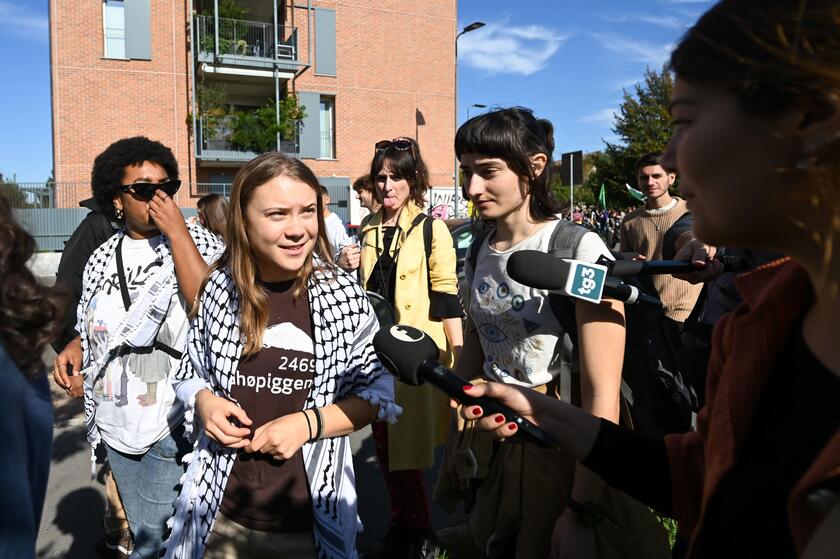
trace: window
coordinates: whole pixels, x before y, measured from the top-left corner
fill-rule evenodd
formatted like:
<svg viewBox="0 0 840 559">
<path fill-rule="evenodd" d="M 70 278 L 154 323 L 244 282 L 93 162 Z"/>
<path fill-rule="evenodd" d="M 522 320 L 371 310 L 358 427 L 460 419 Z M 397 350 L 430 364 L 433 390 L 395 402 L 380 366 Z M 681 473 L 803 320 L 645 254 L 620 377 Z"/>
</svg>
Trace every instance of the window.
<svg viewBox="0 0 840 559">
<path fill-rule="evenodd" d="M 320 158 L 325 159 L 335 159 L 335 99 L 331 97 L 320 96 L 320 127 L 321 141 Z"/>
<path fill-rule="evenodd" d="M 104 58 L 126 59 L 125 44 L 125 6 L 123 0 L 104 0 L 103 5 L 104 52 Z"/>
</svg>

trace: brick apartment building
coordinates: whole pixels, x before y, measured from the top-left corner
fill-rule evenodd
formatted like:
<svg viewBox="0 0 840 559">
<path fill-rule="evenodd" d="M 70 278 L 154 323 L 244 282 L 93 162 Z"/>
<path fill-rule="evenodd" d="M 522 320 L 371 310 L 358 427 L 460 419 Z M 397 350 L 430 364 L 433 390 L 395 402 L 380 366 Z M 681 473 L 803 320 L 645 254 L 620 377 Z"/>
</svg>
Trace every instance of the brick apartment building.
<svg viewBox="0 0 840 559">
<path fill-rule="evenodd" d="M 239 125 L 234 114 L 250 113 L 293 94 L 307 114 L 290 135 L 275 142 L 280 150 L 302 158 L 333 192 L 345 192 L 352 180 L 368 171 L 375 141 L 404 135 L 418 138 L 435 187 L 452 185 L 454 96 L 454 38 L 456 30 L 456 0 L 395 1 L 391 0 L 106 0 L 94 1 L 50 0 L 50 22 L 54 165 L 58 205 L 72 207 L 88 196 L 90 169 L 95 156 L 116 139 L 142 134 L 170 146 L 178 159 L 184 184 L 178 198 L 183 207 L 193 206 L 198 197 L 231 182 L 239 166 L 256 155 L 251 145 L 233 137 Z"/>
</svg>

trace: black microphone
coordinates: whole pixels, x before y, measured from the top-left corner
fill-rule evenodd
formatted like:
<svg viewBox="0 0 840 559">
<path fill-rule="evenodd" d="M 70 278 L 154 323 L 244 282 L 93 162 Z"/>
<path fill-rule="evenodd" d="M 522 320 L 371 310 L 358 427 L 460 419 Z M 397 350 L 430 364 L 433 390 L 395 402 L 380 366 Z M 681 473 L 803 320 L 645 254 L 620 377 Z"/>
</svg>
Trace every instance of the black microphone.
<svg viewBox="0 0 840 559">
<path fill-rule="evenodd" d="M 652 260 L 648 261 L 618 260 L 609 265 L 611 275 L 619 277 L 635 276 L 645 274 L 651 275 L 656 274 L 681 274 L 699 271 L 703 269 L 695 267 L 692 262 L 680 260 Z M 748 260 L 741 257 L 724 256 L 717 258 L 723 263 L 723 272 L 733 272 L 746 270 L 749 266 Z"/>
<path fill-rule="evenodd" d="M 434 341 L 422 331 L 416 328 L 404 325 L 395 325 L 382 329 L 374 336 L 373 345 L 376 353 L 383 365 L 403 383 L 414 386 L 419 386 L 427 382 L 438 388 L 463 405 L 477 405 L 482 407 L 485 415 L 503 414 L 507 422 L 512 422 L 517 425 L 519 433 L 541 446 L 554 447 L 557 443 L 548 433 L 528 420 L 523 418 L 496 400 L 485 397 L 473 397 L 464 392 L 464 387 L 472 385 L 456 375 L 437 361 L 439 350 Z"/>
<path fill-rule="evenodd" d="M 617 278 L 608 276 L 606 279 L 603 291 L 604 296 L 624 302 L 626 304 L 641 304 L 658 309 L 663 309 L 662 301 L 656 297 L 647 294 L 643 292 L 635 286 L 626 284 L 622 282 Z"/>
<path fill-rule="evenodd" d="M 587 264 L 579 261 L 562 259 L 540 251 L 530 250 L 521 250 L 511 255 L 507 264 L 507 272 L 513 280 L 534 288 L 558 291 L 564 295 L 574 296 L 568 289 L 568 280 L 574 266 Z M 662 307 L 661 301 L 657 298 L 643 293 L 638 288 L 623 283 L 617 278 L 606 276 L 603 285 L 602 295 L 629 304 L 642 304 L 658 308 Z"/>
<path fill-rule="evenodd" d="M 618 277 L 635 276 L 643 274 L 676 274 L 693 272 L 698 270 L 691 261 L 671 260 L 653 260 L 649 261 L 637 260 L 617 260 L 611 265 L 610 274 Z"/>
</svg>

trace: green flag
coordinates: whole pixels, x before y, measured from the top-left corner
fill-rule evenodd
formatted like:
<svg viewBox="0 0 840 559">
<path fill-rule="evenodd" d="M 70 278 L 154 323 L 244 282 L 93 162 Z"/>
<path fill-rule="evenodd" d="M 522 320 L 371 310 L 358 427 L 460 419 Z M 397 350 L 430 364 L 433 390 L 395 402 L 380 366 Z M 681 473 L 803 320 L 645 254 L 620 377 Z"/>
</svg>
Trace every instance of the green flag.
<svg viewBox="0 0 840 559">
<path fill-rule="evenodd" d="M 630 195 L 634 198 L 642 202 L 646 201 L 646 196 L 640 191 L 631 187 L 629 184 L 625 183 L 625 185 Z"/>
<path fill-rule="evenodd" d="M 600 189 L 598 200 L 602 208 L 606 209 L 606 202 L 605 187 L 604 183 L 602 183 Z"/>
</svg>

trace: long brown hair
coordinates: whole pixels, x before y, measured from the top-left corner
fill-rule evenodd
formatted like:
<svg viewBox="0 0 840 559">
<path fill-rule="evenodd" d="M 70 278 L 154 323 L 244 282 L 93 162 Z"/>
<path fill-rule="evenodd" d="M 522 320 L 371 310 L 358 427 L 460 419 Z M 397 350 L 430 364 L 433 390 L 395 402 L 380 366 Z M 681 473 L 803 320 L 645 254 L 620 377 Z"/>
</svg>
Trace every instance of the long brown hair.
<svg viewBox="0 0 840 559">
<path fill-rule="evenodd" d="M 215 265 L 215 269 L 228 268 L 240 296 L 240 330 L 246 340 L 242 355 L 254 354 L 261 349 L 262 337 L 267 324 L 269 311 L 268 299 L 260 284 L 259 268 L 249 239 L 246 211 L 256 189 L 281 175 L 305 183 L 316 193 L 317 205 L 318 235 L 313 250 L 325 268 L 332 268 L 333 264 L 323 217 L 323 201 L 318 180 L 310 169 L 300 160 L 288 157 L 278 152 L 269 152 L 255 158 L 240 169 L 234 180 L 230 197 L 230 215 L 226 235 L 227 248 Z M 293 288 L 295 298 L 305 295 L 308 279 L 317 269 L 311 252 L 299 271 Z"/>
<path fill-rule="evenodd" d="M 206 195 L 199 199 L 196 205 L 200 220 L 206 228 L 224 239 L 226 236 L 227 225 L 230 212 L 229 202 L 223 196 L 214 193 Z"/>
<path fill-rule="evenodd" d="M 35 378 L 42 369 L 41 357 L 45 346 L 57 336 L 63 324 L 63 297 L 54 293 L 48 288 L 37 283 L 36 279 L 26 265 L 35 248 L 35 241 L 15 220 L 7 201 L 0 195 L 0 342 L 21 371 L 29 378 Z"/>
</svg>

